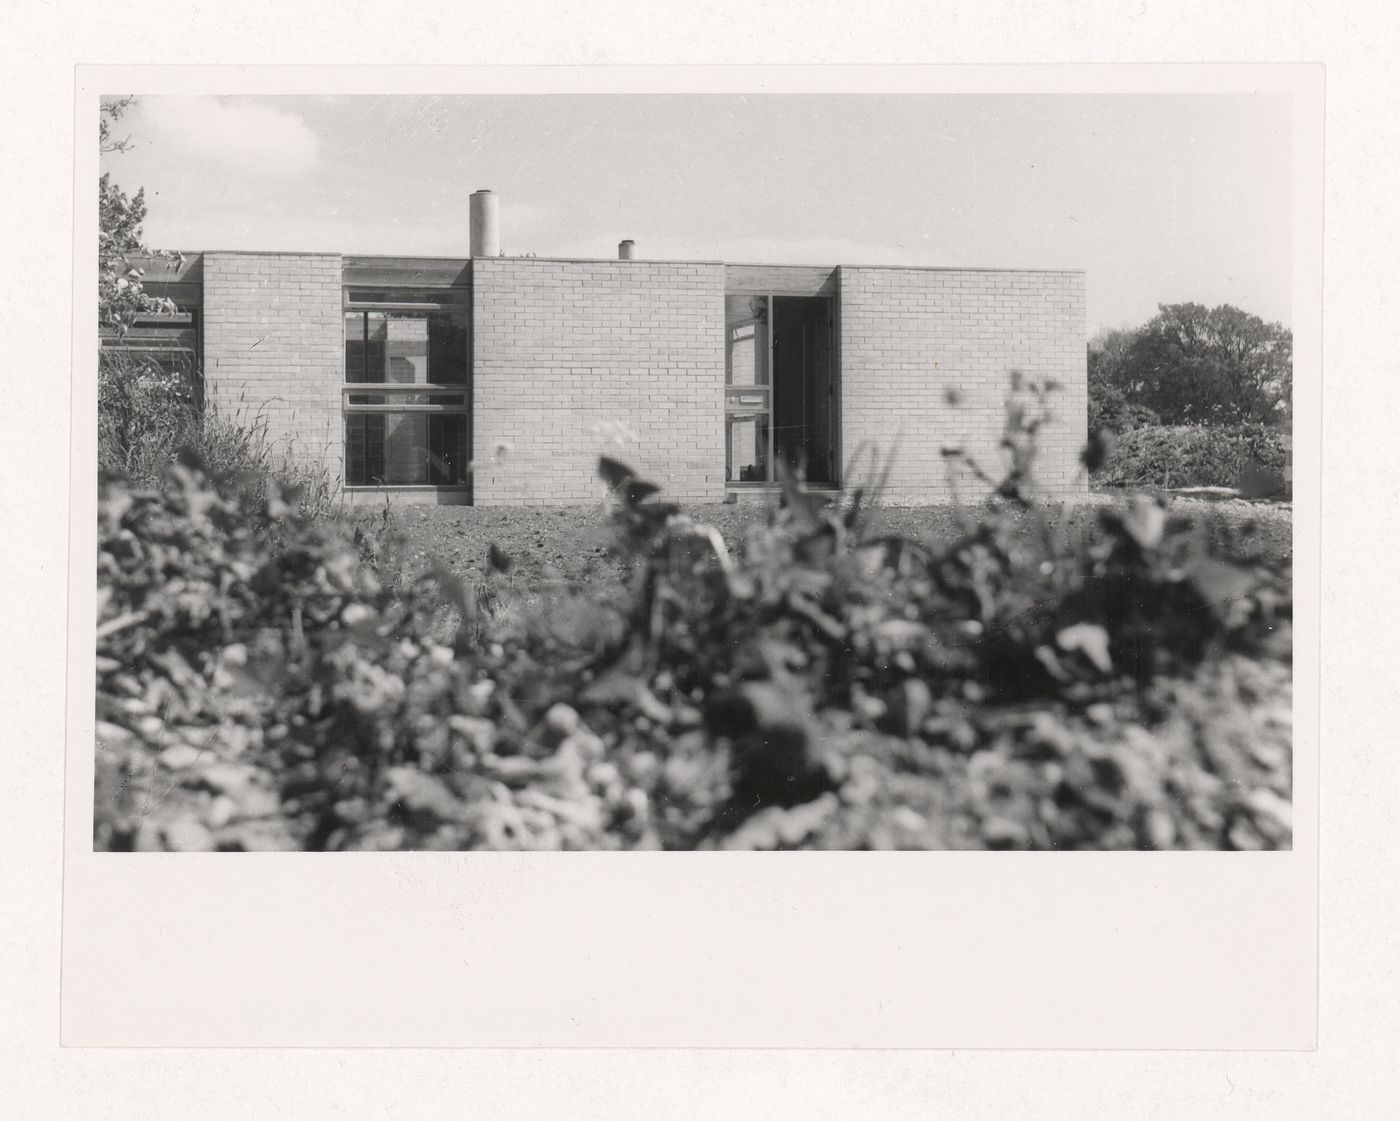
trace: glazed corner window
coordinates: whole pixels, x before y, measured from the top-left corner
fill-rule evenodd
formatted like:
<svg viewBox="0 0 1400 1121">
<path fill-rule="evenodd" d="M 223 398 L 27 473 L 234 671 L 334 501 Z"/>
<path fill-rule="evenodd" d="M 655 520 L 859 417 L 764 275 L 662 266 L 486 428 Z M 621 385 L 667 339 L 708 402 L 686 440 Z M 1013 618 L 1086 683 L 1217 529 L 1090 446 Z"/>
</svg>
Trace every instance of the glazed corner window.
<svg viewBox="0 0 1400 1121">
<path fill-rule="evenodd" d="M 188 308 L 172 313 L 151 314 L 138 317 L 124 335 L 104 334 L 101 340 L 101 357 L 104 362 L 114 364 L 125 363 L 128 368 L 143 374 L 160 375 L 170 379 L 183 391 L 194 393 L 198 386 L 199 346 L 198 329 L 194 314 Z"/>
<path fill-rule="evenodd" d="M 354 487 L 395 486 L 465 486 L 470 452 L 470 317 L 464 294 L 458 291 L 378 292 L 351 290 L 344 305 L 345 379 L 344 389 L 346 485 Z"/>
</svg>

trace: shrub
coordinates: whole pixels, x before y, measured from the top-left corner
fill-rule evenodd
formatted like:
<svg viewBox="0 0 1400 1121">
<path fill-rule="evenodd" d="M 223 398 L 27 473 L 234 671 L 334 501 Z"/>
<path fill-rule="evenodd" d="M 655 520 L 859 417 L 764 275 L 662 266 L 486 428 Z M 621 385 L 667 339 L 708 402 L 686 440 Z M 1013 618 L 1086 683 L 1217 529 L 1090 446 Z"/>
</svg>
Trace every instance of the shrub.
<svg viewBox="0 0 1400 1121">
<path fill-rule="evenodd" d="M 1088 426 L 1091 431 L 1110 429 L 1119 432 L 1159 424 L 1159 419 L 1153 411 L 1144 405 L 1130 402 L 1123 388 L 1104 380 L 1091 378 L 1089 386 L 1088 415 Z"/>
<path fill-rule="evenodd" d="M 126 478 L 140 487 L 164 486 L 169 466 L 182 456 L 187 463 L 197 463 L 212 487 L 239 503 L 257 509 L 273 496 L 293 501 L 311 513 L 328 513 L 335 504 L 339 490 L 324 468 L 299 460 L 269 440 L 265 415 L 242 408 L 229 416 L 201 398 L 197 374 L 186 378 L 163 369 L 150 358 L 111 349 L 102 353 L 99 363 L 98 431 L 98 471 Z"/>
<path fill-rule="evenodd" d="M 322 465 L 294 457 L 290 448 L 274 445 L 267 435 L 266 417 L 260 412 L 251 416 L 243 409 L 229 418 L 212 405 L 206 406 L 199 426 L 174 454 L 198 466 L 218 492 L 255 511 L 273 498 L 294 504 L 306 515 L 328 515 L 338 506 L 339 486 Z"/>
<path fill-rule="evenodd" d="M 1118 434 L 1102 467 L 1093 475 L 1096 484 L 1119 487 L 1237 486 L 1251 469 L 1281 475 L 1286 456 L 1282 430 L 1258 423 L 1229 426 L 1208 425 L 1139 427 Z"/>
<path fill-rule="evenodd" d="M 165 370 L 148 358 L 127 352 L 108 349 L 99 358 L 98 397 L 98 469 L 123 475 L 143 483 L 154 483 L 174 457 L 176 449 L 199 436 L 199 406 L 194 384 Z"/>
<path fill-rule="evenodd" d="M 1286 570 L 1216 558 L 1199 530 L 1146 497 L 1103 511 L 1097 535 L 1074 534 L 1028 497 L 1015 473 L 957 539 L 930 548 L 878 536 L 871 493 L 837 504 L 787 477 L 782 501 L 733 553 L 712 528 L 694 523 L 623 465 L 604 459 L 600 469 L 616 497 L 617 551 L 631 562 L 632 583 L 610 623 L 563 631 L 493 616 L 509 558 L 494 556 L 484 582 L 471 585 L 437 564 L 386 583 L 373 558 L 396 555 L 390 518 L 375 537 L 273 500 L 251 513 L 178 463 L 156 491 L 109 479 L 100 491 L 96 843 L 102 848 L 305 848 L 1272 847 L 1288 844 L 1287 655 L 1291 598 Z"/>
</svg>

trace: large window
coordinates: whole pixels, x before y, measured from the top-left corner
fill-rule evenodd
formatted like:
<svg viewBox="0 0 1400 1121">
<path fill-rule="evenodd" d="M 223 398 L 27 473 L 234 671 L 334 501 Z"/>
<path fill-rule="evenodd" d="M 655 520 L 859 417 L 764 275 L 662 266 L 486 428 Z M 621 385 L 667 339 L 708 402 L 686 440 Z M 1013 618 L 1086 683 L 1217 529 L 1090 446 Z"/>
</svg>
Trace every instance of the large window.
<svg viewBox="0 0 1400 1121">
<path fill-rule="evenodd" d="M 375 291 L 349 290 L 345 306 L 345 383 L 344 388 L 346 485 L 351 486 L 465 486 L 470 454 L 470 322 L 468 305 L 463 290 Z"/>
<path fill-rule="evenodd" d="M 198 330 L 194 312 L 187 307 L 175 312 L 139 316 L 124 335 L 104 334 L 102 338 L 102 351 L 107 360 L 124 361 L 154 375 L 162 375 L 170 382 L 190 391 L 194 390 L 197 378 L 199 349 Z"/>
</svg>

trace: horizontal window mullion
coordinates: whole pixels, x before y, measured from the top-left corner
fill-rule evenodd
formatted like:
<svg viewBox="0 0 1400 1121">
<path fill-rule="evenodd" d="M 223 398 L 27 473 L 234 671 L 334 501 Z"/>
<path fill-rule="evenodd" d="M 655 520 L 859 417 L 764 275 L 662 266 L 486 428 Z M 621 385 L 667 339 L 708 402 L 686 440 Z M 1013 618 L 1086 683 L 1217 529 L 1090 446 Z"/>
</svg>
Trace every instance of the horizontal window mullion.
<svg viewBox="0 0 1400 1121">
<path fill-rule="evenodd" d="M 425 303 L 392 303 L 388 302 L 376 303 L 344 302 L 343 307 L 347 312 L 366 311 L 434 312 L 464 310 L 461 305 L 453 304 Z"/>
<path fill-rule="evenodd" d="M 348 491 L 371 492 L 383 492 L 387 491 L 402 492 L 417 492 L 466 491 L 470 484 L 465 483 L 434 484 L 346 484 L 344 489 Z"/>
<path fill-rule="evenodd" d="M 460 395 L 465 392 L 462 384 L 419 382 L 415 383 L 403 382 L 361 382 L 357 383 L 342 383 L 342 394 L 370 392 L 392 394 L 396 393 L 411 394 L 455 394 Z"/>
<path fill-rule="evenodd" d="M 347 404 L 343 406 L 346 413 L 372 413 L 385 414 L 418 413 L 464 415 L 469 411 L 466 405 L 418 405 L 386 404 Z"/>
<path fill-rule="evenodd" d="M 139 341 L 132 344 L 103 344 L 103 350 L 131 353 L 185 354 L 193 356 L 195 352 L 193 348 L 185 346 L 155 343 L 143 343 Z"/>
</svg>

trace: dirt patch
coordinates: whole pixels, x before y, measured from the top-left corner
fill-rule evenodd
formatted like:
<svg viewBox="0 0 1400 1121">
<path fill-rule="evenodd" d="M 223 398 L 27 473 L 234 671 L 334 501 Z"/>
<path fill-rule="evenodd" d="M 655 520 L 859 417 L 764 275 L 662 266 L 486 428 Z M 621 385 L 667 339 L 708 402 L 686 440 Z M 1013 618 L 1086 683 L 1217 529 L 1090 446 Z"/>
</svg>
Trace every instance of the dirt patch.
<svg viewBox="0 0 1400 1121">
<path fill-rule="evenodd" d="M 464 577 L 481 581 L 492 571 L 490 553 L 493 544 L 510 562 L 510 570 L 495 577 L 516 595 L 524 597 L 614 585 L 628 572 L 628 564 L 610 551 L 613 538 L 609 506 L 565 507 L 394 507 L 388 520 L 405 538 L 404 566 L 418 572 L 434 558 Z M 1287 562 L 1292 556 L 1292 508 L 1285 504 L 1244 501 L 1210 501 L 1176 498 L 1168 502 L 1169 513 L 1199 522 L 1226 554 Z M 955 540 L 964 533 L 969 511 L 946 506 L 884 507 L 877 512 L 873 533 L 935 546 Z M 768 519 L 768 508 L 760 504 L 714 504 L 686 507 L 686 515 L 718 529 L 731 550 L 742 551 L 748 532 Z M 1101 508 L 1122 500 L 1098 495 L 1058 508 L 1057 518 L 1065 533 L 1094 534 Z M 369 528 L 384 523 L 384 515 L 377 511 L 356 514 L 356 522 Z"/>
</svg>

